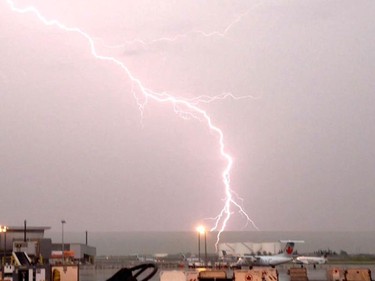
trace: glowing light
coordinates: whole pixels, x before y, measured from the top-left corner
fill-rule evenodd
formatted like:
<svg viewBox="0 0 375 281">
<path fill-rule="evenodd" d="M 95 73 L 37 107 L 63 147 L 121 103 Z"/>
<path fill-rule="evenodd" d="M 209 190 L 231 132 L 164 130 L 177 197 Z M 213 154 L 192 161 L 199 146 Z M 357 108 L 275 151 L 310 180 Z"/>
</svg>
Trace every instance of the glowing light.
<svg viewBox="0 0 375 281">
<path fill-rule="evenodd" d="M 182 118 L 195 118 L 206 123 L 209 130 L 217 136 L 219 147 L 219 153 L 226 163 L 225 167 L 221 175 L 225 191 L 225 195 L 224 206 L 218 215 L 214 219 L 215 223 L 210 231 L 218 230 L 216 246 L 220 239 L 220 235 L 225 229 L 232 214 L 232 206 L 238 209 L 254 227 L 258 229 L 242 207 L 234 198 L 236 194 L 231 190 L 230 179 L 230 174 L 233 164 L 233 158 L 226 152 L 225 148 L 223 131 L 217 126 L 214 123 L 206 111 L 197 106 L 200 103 L 206 103 L 225 98 L 229 96 L 238 99 L 231 94 L 223 94 L 216 97 L 211 97 L 203 96 L 195 98 L 191 100 L 175 97 L 164 92 L 158 93 L 144 86 L 142 82 L 136 77 L 131 72 L 125 64 L 119 60 L 113 57 L 98 54 L 93 37 L 77 27 L 69 27 L 61 23 L 57 20 L 47 20 L 34 6 L 29 6 L 25 8 L 17 8 L 11 0 L 5 0 L 8 4 L 11 10 L 15 12 L 24 14 L 28 13 L 33 14 L 44 24 L 48 26 L 54 26 L 67 32 L 77 33 L 87 40 L 92 56 L 97 59 L 113 64 L 122 69 L 125 74 L 133 83 L 133 95 L 137 102 L 142 116 L 143 110 L 149 100 L 153 100 L 160 103 L 170 103 L 173 107 L 174 111 Z M 211 35 L 215 34 L 224 36 L 229 29 L 245 15 L 245 13 L 225 29 L 223 33 L 215 32 L 206 35 Z M 162 37 L 160 40 L 164 40 Z"/>
<path fill-rule="evenodd" d="M 201 234 L 201 235 L 205 233 L 206 231 L 205 227 L 203 225 L 199 225 L 196 229 L 197 232 Z"/>
</svg>

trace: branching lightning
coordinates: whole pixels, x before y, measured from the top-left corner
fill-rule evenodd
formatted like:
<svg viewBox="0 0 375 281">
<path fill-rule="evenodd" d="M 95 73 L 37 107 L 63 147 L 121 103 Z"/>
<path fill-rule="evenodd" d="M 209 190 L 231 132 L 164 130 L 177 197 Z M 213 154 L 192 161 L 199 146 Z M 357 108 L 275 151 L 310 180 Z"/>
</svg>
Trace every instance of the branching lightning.
<svg viewBox="0 0 375 281">
<path fill-rule="evenodd" d="M 76 33 L 85 38 L 89 46 L 92 56 L 96 59 L 108 62 L 115 65 L 121 69 L 132 83 L 132 92 L 142 114 L 149 99 L 161 103 L 168 103 L 172 105 L 175 112 L 182 118 L 194 118 L 205 122 L 209 130 L 214 133 L 217 137 L 220 149 L 220 155 L 225 160 L 226 164 L 221 176 L 225 190 L 225 196 L 224 205 L 221 211 L 215 218 L 215 223 L 211 230 L 218 231 L 216 246 L 219 241 L 221 233 L 224 231 L 233 212 L 232 207 L 237 208 L 239 212 L 245 216 L 248 222 L 250 222 L 254 228 L 258 229 L 254 222 L 250 218 L 242 207 L 234 198 L 238 198 L 231 188 L 230 174 L 233 166 L 233 159 L 226 151 L 224 141 L 224 136 L 223 132 L 212 120 L 206 111 L 199 107 L 199 103 L 208 103 L 220 99 L 231 97 L 234 99 L 240 99 L 246 97 L 236 97 L 230 93 L 225 93 L 215 97 L 201 96 L 190 100 L 176 97 L 167 93 L 163 92 L 158 93 L 146 87 L 138 78 L 134 76 L 125 64 L 119 60 L 113 57 L 98 54 L 93 37 L 77 27 L 69 27 L 61 23 L 57 20 L 47 20 L 34 6 L 29 6 L 25 8 L 19 8 L 10 0 L 5 0 L 12 11 L 23 14 L 33 14 L 45 25 L 50 26 L 54 26 L 67 32 Z M 225 35 L 232 26 L 245 15 L 241 15 L 237 20 L 230 25 L 221 33 L 213 32 L 212 34 Z M 158 40 L 167 40 L 162 38 Z M 206 36 L 210 34 L 203 34 Z"/>
<path fill-rule="evenodd" d="M 250 8 L 246 11 L 240 14 L 221 31 L 209 31 L 211 32 L 200 30 L 193 30 L 183 33 L 177 34 L 173 36 L 169 37 L 162 37 L 154 39 L 148 40 L 143 40 L 138 38 L 131 40 L 129 40 L 121 44 L 112 45 L 108 45 L 103 42 L 103 47 L 116 49 L 119 48 L 124 48 L 130 45 L 139 45 L 145 49 L 150 46 L 155 44 L 162 43 L 173 43 L 186 38 L 193 35 L 197 35 L 208 38 L 215 36 L 225 38 L 227 34 L 231 29 L 243 20 L 243 18 L 247 16 L 251 10 L 257 8 L 265 2 L 259 2 Z M 101 40 L 100 38 L 97 39 Z"/>
<path fill-rule="evenodd" d="M 122 44 L 114 45 L 105 45 L 106 47 L 111 48 L 123 48 L 129 45 L 139 44 L 144 48 L 151 45 L 164 42 L 168 43 L 175 42 L 182 39 L 187 38 L 192 35 L 198 35 L 204 37 L 209 37 L 216 36 L 224 38 L 231 29 L 237 24 L 242 21 L 242 19 L 251 11 L 249 10 L 239 15 L 231 22 L 225 27 L 223 31 L 213 31 L 209 32 L 200 30 L 192 30 L 181 34 L 177 34 L 171 37 L 162 37 L 146 41 L 147 40 L 137 39 L 129 40 Z"/>
</svg>

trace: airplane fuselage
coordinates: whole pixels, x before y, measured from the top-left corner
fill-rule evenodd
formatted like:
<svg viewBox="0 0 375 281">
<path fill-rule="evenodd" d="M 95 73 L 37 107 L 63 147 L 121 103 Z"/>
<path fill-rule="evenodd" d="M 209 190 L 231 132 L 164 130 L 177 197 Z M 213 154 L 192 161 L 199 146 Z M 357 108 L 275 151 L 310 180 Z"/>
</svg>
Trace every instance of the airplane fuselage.
<svg viewBox="0 0 375 281">
<path fill-rule="evenodd" d="M 276 255 L 274 256 L 259 256 L 243 257 L 238 260 L 236 264 L 238 266 L 244 266 L 248 265 L 255 266 L 275 266 L 286 263 L 292 261 L 292 257 L 290 257 L 282 255 Z"/>
<path fill-rule="evenodd" d="M 256 261 L 253 262 L 253 265 L 258 266 L 274 266 L 286 263 L 291 261 L 292 259 L 291 257 L 283 256 L 279 255 L 281 256 L 256 256 Z"/>
<path fill-rule="evenodd" d="M 303 264 L 323 264 L 327 262 L 327 259 L 324 257 L 320 257 L 304 256 L 300 256 L 296 258 L 296 261 Z"/>
</svg>

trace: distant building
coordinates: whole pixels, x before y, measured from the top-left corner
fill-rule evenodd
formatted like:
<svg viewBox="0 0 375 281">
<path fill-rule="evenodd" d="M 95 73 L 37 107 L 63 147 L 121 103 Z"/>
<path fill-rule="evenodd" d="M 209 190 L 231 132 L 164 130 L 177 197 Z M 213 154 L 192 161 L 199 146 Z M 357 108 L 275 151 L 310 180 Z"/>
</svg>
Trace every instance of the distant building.
<svg viewBox="0 0 375 281">
<path fill-rule="evenodd" d="M 237 242 L 235 243 L 220 243 L 218 244 L 219 256 L 223 257 L 223 251 L 228 255 L 233 255 L 238 256 L 236 255 L 253 254 L 271 255 L 278 254 L 281 250 L 281 243 L 279 242 L 265 242 L 261 243 L 245 242 Z"/>
<path fill-rule="evenodd" d="M 0 233 L 0 252 L 5 254 L 7 260 L 3 262 L 8 262 L 13 251 L 16 252 L 23 252 L 27 253 L 29 257 L 35 260 L 42 258 L 44 262 L 48 262 L 52 257 L 53 251 L 60 251 L 60 261 L 62 257 L 62 243 L 52 243 L 51 238 L 44 238 L 45 231 L 50 229 L 50 227 L 41 226 L 37 227 L 29 226 L 25 227 L 9 226 L 6 232 Z M 88 263 L 93 263 L 96 255 L 96 248 L 85 244 L 75 243 L 64 243 L 64 256 L 68 251 L 74 260 L 74 261 Z"/>
<path fill-rule="evenodd" d="M 12 250 L 13 248 L 13 241 L 18 241 L 37 240 L 44 239 L 44 233 L 45 231 L 50 229 L 50 227 L 41 226 L 39 227 L 26 227 L 8 226 L 6 232 L 1 233 L 0 237 L 1 241 L 0 246 L 0 250 L 4 251 L 4 245 L 6 250 Z"/>
<path fill-rule="evenodd" d="M 96 255 L 96 249 L 95 247 L 80 243 L 64 243 L 64 256 L 72 259 L 77 262 L 86 263 L 94 263 Z M 57 261 L 61 260 L 62 256 L 62 244 L 60 243 L 54 244 L 56 243 L 52 244 L 52 251 L 51 251 L 53 254 L 51 258 L 55 261 Z"/>
</svg>

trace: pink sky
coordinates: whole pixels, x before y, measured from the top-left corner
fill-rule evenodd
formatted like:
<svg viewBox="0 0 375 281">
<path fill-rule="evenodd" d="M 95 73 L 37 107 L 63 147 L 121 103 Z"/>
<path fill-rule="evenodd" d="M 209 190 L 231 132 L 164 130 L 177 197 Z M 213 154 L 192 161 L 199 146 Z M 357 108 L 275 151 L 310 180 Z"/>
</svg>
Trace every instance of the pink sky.
<svg viewBox="0 0 375 281">
<path fill-rule="evenodd" d="M 104 55 L 113 57 L 125 64 L 134 76 L 150 89 L 179 97 L 214 96 L 225 93 L 253 97 L 239 100 L 227 99 L 200 105 L 223 131 L 227 151 L 235 158 L 230 185 L 244 200 L 239 202 L 261 230 L 375 230 L 369 213 L 373 213 L 375 150 L 373 76 L 375 66 L 374 35 L 374 3 L 369 1 L 295 1 L 273 2 L 237 1 L 177 1 L 104 1 L 90 1 L 90 5 L 75 1 L 15 1 L 18 7 L 36 6 L 47 19 L 55 18 L 66 25 L 80 28 L 92 36 L 99 52 Z M 133 89 L 128 76 L 113 63 L 98 61 L 91 55 L 87 40 L 78 34 L 65 32 L 55 27 L 47 27 L 32 14 L 19 14 L 11 11 L 6 0 L 0 2 L 0 48 L 2 56 L 0 68 L 0 174 L 2 224 L 21 225 L 24 219 L 35 225 L 48 225 L 58 229 L 62 217 L 67 220 L 67 230 L 190 230 L 200 221 L 212 226 L 212 221 L 203 219 L 215 216 L 220 212 L 225 197 L 221 174 L 226 162 L 220 157 L 217 136 L 208 130 L 205 122 L 181 119 L 170 105 L 149 101 L 142 114 L 133 95 Z M 235 208 L 228 230 L 254 229 Z"/>
</svg>

